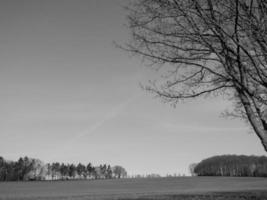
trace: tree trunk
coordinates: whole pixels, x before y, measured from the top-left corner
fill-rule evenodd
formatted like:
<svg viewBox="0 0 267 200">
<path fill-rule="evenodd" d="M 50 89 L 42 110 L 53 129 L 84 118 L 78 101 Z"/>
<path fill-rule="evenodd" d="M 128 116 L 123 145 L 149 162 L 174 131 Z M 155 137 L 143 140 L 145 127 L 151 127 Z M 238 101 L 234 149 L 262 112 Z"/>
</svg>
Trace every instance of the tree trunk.
<svg viewBox="0 0 267 200">
<path fill-rule="evenodd" d="M 265 121 L 265 119 L 263 119 L 263 116 L 258 115 L 255 110 L 257 109 L 252 103 L 247 95 L 243 92 L 239 92 L 239 95 L 249 121 L 253 129 L 257 135 L 260 139 L 263 146 L 266 152 L 267 152 L 267 127 Z"/>
</svg>

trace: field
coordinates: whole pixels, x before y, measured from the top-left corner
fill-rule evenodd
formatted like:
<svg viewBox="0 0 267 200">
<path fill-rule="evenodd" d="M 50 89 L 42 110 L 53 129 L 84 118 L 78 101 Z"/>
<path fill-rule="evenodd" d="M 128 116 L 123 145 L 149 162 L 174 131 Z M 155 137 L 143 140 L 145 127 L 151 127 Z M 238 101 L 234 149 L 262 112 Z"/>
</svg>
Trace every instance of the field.
<svg viewBox="0 0 267 200">
<path fill-rule="evenodd" d="M 244 200 L 247 199 L 267 199 L 267 178 L 249 178 L 203 177 L 182 177 L 180 178 L 168 178 L 146 179 L 132 179 L 110 180 L 77 181 L 56 181 L 52 182 L 48 181 L 38 182 L 4 182 L 0 183 L 0 199 L 19 199 L 28 200 L 39 199 L 43 200 L 50 199 L 68 200 L 72 199 L 76 200 L 97 199 L 151 199 L 187 199 L 202 200 L 217 199 L 221 200 L 226 199 Z"/>
</svg>

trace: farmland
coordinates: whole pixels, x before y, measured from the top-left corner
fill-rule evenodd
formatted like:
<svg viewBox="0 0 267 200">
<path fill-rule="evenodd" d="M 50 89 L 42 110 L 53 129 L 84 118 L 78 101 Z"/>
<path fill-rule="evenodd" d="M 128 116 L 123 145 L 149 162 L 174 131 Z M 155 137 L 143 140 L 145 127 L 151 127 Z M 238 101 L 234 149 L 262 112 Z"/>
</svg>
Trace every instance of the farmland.
<svg viewBox="0 0 267 200">
<path fill-rule="evenodd" d="M 31 199 L 72 199 L 76 200 L 95 199 L 178 199 L 192 199 L 197 196 L 201 199 L 213 199 L 213 195 L 219 199 L 224 196 L 228 198 L 234 196 L 234 199 L 239 199 L 238 195 L 245 196 L 260 197 L 257 199 L 267 199 L 267 178 L 261 178 L 215 177 L 181 177 L 179 178 L 166 178 L 144 179 L 129 179 L 95 180 L 91 181 L 87 180 L 73 181 L 62 181 L 20 182 L 6 182 L 0 183 L 0 199 L 22 199 L 26 200 Z"/>
</svg>

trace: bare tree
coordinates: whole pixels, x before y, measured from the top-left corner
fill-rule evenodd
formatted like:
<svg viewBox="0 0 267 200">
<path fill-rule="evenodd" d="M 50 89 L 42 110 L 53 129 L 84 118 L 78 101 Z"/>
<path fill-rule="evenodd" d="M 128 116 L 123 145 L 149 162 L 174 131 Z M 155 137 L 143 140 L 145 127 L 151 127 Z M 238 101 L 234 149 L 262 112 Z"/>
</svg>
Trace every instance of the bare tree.
<svg viewBox="0 0 267 200">
<path fill-rule="evenodd" d="M 267 126 L 266 122 L 267 110 L 267 32 L 267 1 L 263 0 L 134 0 L 127 8 L 129 13 L 128 18 L 129 27 L 131 31 L 131 41 L 123 48 L 149 61 L 152 67 L 157 67 L 163 76 L 146 86 L 147 90 L 166 100 L 175 104 L 180 100 L 190 99 L 209 94 L 226 95 L 235 102 L 235 114 L 246 118 L 261 141 L 267 152 Z"/>
</svg>

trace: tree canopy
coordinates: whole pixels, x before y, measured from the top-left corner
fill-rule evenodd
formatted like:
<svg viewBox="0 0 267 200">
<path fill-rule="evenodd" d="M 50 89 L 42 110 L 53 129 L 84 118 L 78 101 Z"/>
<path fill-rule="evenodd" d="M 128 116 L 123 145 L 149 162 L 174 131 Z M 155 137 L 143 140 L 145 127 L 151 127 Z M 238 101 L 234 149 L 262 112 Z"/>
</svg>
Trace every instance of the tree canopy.
<svg viewBox="0 0 267 200">
<path fill-rule="evenodd" d="M 98 166 L 94 166 L 90 163 L 86 166 L 81 163 L 77 165 L 73 164 L 68 164 L 56 162 L 46 164 L 40 160 L 26 157 L 20 158 L 16 161 L 8 161 L 0 156 L 0 181 L 16 181 L 39 180 L 53 180 L 84 179 L 103 179 L 122 178 L 126 178 L 127 174 L 126 170 L 122 167 L 117 165 L 113 167 L 109 165 L 105 164 Z"/>
<path fill-rule="evenodd" d="M 267 157 L 263 156 L 259 156 L 231 155 L 223 155 L 219 156 L 214 156 L 203 160 L 195 166 L 194 167 L 194 173 L 198 175 L 199 176 L 238 176 L 261 177 L 266 177 L 267 175 Z"/>
<path fill-rule="evenodd" d="M 234 114 L 247 119 L 267 151 L 267 126 L 266 122 L 267 86 L 267 2 L 263 0 L 144 0 L 135 0 L 127 7 L 128 13 L 128 25 L 131 32 L 131 41 L 122 48 L 132 53 L 140 56 L 158 69 L 162 76 L 148 85 L 146 89 L 169 102 L 176 103 L 180 100 L 190 99 L 205 95 L 227 95 L 235 104 Z"/>
</svg>

